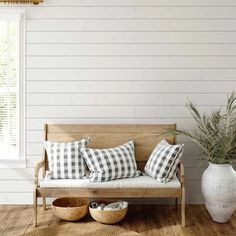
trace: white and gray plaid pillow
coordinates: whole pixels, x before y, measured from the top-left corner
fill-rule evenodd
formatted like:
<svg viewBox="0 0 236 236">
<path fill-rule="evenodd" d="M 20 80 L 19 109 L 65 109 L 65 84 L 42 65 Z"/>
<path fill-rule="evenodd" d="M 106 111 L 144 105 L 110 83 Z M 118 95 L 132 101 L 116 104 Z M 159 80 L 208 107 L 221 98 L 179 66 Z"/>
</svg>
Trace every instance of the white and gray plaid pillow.
<svg viewBox="0 0 236 236">
<path fill-rule="evenodd" d="M 166 140 L 162 140 L 154 149 L 149 158 L 145 166 L 144 170 L 146 174 L 154 178 L 158 181 L 164 183 L 171 181 L 175 175 L 176 174 L 177 166 L 179 162 L 183 152 L 183 144 L 181 145 L 170 145 Z"/>
<path fill-rule="evenodd" d="M 81 152 L 86 162 L 91 173 L 89 178 L 91 182 L 98 182 L 107 181 L 115 179 L 134 177 L 140 176 L 141 172 L 137 170 L 137 165 L 135 160 L 134 151 L 134 141 L 129 142 L 115 148 L 103 149 L 81 148 Z"/>
<path fill-rule="evenodd" d="M 86 164 L 80 152 L 80 148 L 85 147 L 87 147 L 89 143 L 89 138 L 85 139 L 78 141 L 66 143 L 59 143 L 55 142 L 47 141 L 44 142 L 44 146 L 47 152 L 47 154 L 49 165 L 49 170 L 50 178 L 53 179 L 79 179 L 83 178 L 86 174 Z"/>
</svg>

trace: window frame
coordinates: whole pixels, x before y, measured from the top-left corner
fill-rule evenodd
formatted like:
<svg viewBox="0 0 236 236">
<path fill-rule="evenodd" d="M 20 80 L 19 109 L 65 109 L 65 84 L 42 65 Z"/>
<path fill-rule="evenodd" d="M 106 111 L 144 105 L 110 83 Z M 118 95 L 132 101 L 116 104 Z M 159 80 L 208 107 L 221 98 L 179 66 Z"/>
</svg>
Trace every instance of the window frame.
<svg viewBox="0 0 236 236">
<path fill-rule="evenodd" d="M 5 9 L 0 9 L 0 14 L 10 14 L 19 17 L 19 62 L 18 66 L 19 66 L 17 86 L 17 117 L 18 117 L 17 121 L 17 125 L 18 129 L 17 132 L 18 154 L 18 159 L 0 159 L 0 168 L 26 168 L 26 159 L 25 146 L 26 142 L 25 127 L 26 127 L 25 120 L 25 110 L 26 88 L 25 90 L 26 82 L 25 84 L 26 78 L 26 49 L 25 45 L 26 41 L 26 17 L 25 19 L 26 14 L 25 10 Z"/>
</svg>

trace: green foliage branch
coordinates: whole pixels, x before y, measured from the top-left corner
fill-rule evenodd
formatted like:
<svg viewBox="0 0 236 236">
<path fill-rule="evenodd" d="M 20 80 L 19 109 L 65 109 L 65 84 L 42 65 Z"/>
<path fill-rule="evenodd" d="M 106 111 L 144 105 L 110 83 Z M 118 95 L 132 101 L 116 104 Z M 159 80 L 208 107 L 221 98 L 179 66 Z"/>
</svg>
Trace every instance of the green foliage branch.
<svg viewBox="0 0 236 236">
<path fill-rule="evenodd" d="M 193 131 L 189 131 L 182 129 L 169 130 L 166 132 L 176 135 L 183 135 L 187 137 L 197 144 L 202 150 L 205 155 L 200 159 L 206 160 L 212 163 L 217 164 L 230 164 L 233 159 L 236 159 L 236 94 L 234 90 L 228 98 L 225 112 L 222 112 L 221 108 L 212 112 L 211 114 L 202 113 L 201 115 L 197 108 L 191 101 L 186 103 L 186 106 L 189 110 L 195 122 L 195 127 Z"/>
</svg>

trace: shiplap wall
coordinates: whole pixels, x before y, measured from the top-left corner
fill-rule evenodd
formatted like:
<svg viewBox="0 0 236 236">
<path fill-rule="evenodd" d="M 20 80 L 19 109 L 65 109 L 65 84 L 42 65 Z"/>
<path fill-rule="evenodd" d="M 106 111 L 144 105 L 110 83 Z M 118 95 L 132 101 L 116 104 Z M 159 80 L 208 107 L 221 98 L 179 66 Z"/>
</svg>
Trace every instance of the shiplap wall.
<svg viewBox="0 0 236 236">
<path fill-rule="evenodd" d="M 43 135 L 42 130 L 44 122 L 55 123 L 169 123 L 175 122 L 180 126 L 187 129 L 193 128 L 192 120 L 185 106 L 186 99 L 191 99 L 197 103 L 202 111 L 209 111 L 216 107 L 225 103 L 226 94 L 230 93 L 236 85 L 236 0 L 72 0 L 45 0 L 45 3 L 38 6 L 10 6 L 11 9 L 19 8 L 27 10 L 26 56 L 27 66 L 26 76 L 27 96 L 26 118 L 27 132 L 27 169 L 1 169 L 0 174 L 0 203 L 32 203 L 32 193 L 33 165 L 41 156 Z M 178 142 L 185 142 L 184 162 L 186 167 L 186 177 L 187 199 L 188 203 L 201 203 L 200 180 L 203 169 L 199 167 L 198 159 L 200 151 L 196 146 L 184 138 L 180 137 Z M 1 5 L 4 9 L 9 7 Z"/>
</svg>

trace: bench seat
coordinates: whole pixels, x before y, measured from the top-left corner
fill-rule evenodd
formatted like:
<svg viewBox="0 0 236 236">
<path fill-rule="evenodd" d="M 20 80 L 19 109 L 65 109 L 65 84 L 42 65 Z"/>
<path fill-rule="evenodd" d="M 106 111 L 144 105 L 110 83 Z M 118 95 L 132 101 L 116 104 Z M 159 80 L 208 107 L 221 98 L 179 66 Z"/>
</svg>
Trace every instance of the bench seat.
<svg viewBox="0 0 236 236">
<path fill-rule="evenodd" d="M 50 179 L 47 174 L 44 179 L 40 182 L 40 188 L 180 188 L 181 184 L 178 178 L 176 177 L 171 181 L 167 183 L 160 183 L 158 182 L 153 178 L 149 176 L 145 175 L 133 178 L 129 178 L 113 180 L 104 182 L 90 182 L 88 178 L 84 179 Z"/>
</svg>

